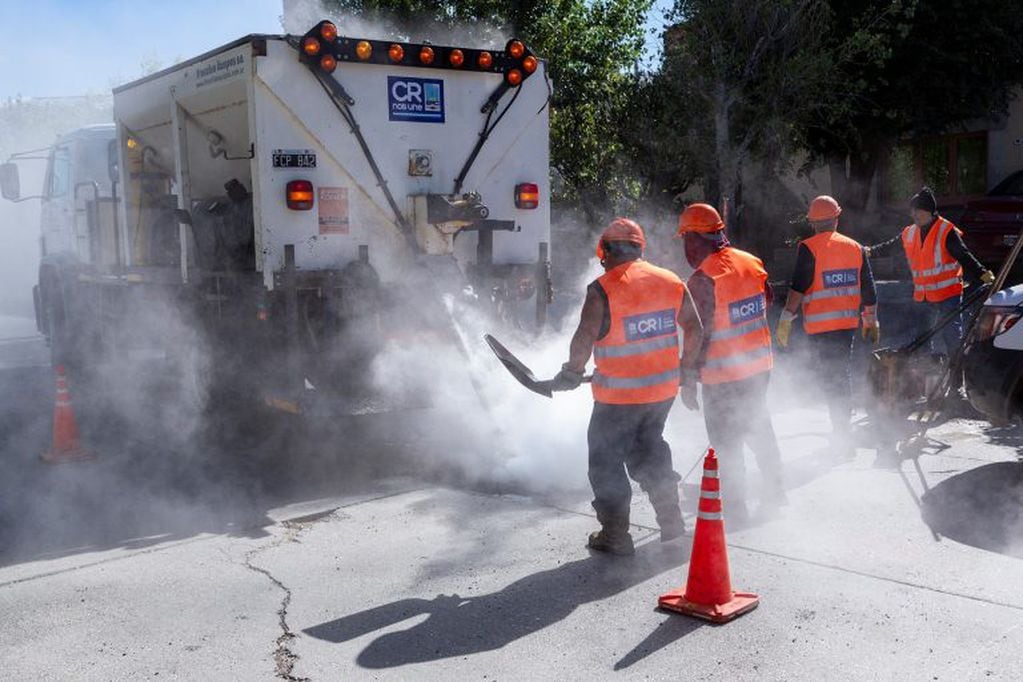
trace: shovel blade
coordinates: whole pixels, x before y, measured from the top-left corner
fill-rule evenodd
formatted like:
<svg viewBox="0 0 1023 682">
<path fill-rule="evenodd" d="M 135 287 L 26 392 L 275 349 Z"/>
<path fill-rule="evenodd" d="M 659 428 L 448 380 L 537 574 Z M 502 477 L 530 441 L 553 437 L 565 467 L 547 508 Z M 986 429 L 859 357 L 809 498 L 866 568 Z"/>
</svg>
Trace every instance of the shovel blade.
<svg viewBox="0 0 1023 682">
<path fill-rule="evenodd" d="M 541 381 L 537 380 L 531 370 L 493 336 L 486 334 L 484 338 L 488 345 L 508 371 L 519 383 L 531 391 L 540 395 L 551 398 L 552 394 L 549 381 Z"/>
</svg>

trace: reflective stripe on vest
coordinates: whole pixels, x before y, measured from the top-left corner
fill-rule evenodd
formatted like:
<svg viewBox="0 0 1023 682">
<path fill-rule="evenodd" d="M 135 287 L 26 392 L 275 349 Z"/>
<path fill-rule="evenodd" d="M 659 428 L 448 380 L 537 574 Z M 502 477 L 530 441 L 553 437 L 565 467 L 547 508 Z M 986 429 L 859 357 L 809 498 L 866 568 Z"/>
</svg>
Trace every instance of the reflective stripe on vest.
<svg viewBox="0 0 1023 682">
<path fill-rule="evenodd" d="M 608 346 L 595 347 L 594 352 L 594 358 L 625 357 L 644 354 L 651 351 L 678 347 L 679 335 L 676 333 L 669 336 L 657 338 L 649 341 L 636 343 L 630 345 Z"/>
<path fill-rule="evenodd" d="M 698 271 L 713 281 L 715 304 L 713 319 L 704 322 L 708 331 L 704 358 L 699 378 L 705 385 L 738 381 L 769 370 L 774 365 L 766 313 L 766 272 L 761 261 L 753 255 L 732 247 L 726 247 L 706 257 Z"/>
<path fill-rule="evenodd" d="M 809 323 L 851 319 L 858 319 L 858 311 L 850 310 L 843 310 L 804 316 L 805 322 Z"/>
<path fill-rule="evenodd" d="M 592 383 L 599 386 L 617 389 L 637 389 L 657 386 L 669 382 L 676 382 L 676 387 L 672 389 L 672 396 L 677 388 L 677 383 L 679 379 L 679 369 L 675 369 L 656 374 L 625 378 L 604 376 L 598 371 L 593 373 Z"/>
<path fill-rule="evenodd" d="M 768 324 L 766 316 L 731 328 L 713 331 L 708 338 L 713 341 L 718 341 L 736 338 L 757 330 L 767 328 Z"/>
<path fill-rule="evenodd" d="M 863 265 L 863 250 L 860 244 L 846 236 L 833 231 L 825 231 L 805 240 L 801 243 L 814 257 L 813 278 L 802 299 L 803 326 L 807 334 L 817 334 L 857 328 L 859 324 L 859 313 L 861 305 L 861 278 Z"/>
<path fill-rule="evenodd" d="M 732 367 L 739 365 L 743 365 L 772 355 L 772 350 L 770 346 L 763 346 L 747 352 L 710 359 L 704 363 L 704 368 L 713 369 Z"/>
<path fill-rule="evenodd" d="M 827 298 L 849 296 L 851 297 L 860 295 L 860 287 L 844 287 L 840 288 L 827 290 L 821 290 L 804 296 L 803 301 L 810 302 Z"/>
<path fill-rule="evenodd" d="M 673 399 L 679 388 L 679 333 L 677 321 L 685 290 L 681 280 L 673 273 L 639 259 L 615 267 L 597 280 L 606 295 L 609 308 L 610 324 L 607 334 L 594 345 L 595 372 L 591 385 L 595 401 L 611 404 L 647 404 Z"/>
<path fill-rule="evenodd" d="M 939 302 L 958 295 L 962 292 L 962 267 L 945 248 L 949 233 L 957 228 L 944 218 L 938 217 L 924 240 L 919 240 L 920 230 L 916 224 L 905 227 L 902 234 L 904 251 L 911 271 L 914 284 L 914 299 L 918 301 Z"/>
</svg>

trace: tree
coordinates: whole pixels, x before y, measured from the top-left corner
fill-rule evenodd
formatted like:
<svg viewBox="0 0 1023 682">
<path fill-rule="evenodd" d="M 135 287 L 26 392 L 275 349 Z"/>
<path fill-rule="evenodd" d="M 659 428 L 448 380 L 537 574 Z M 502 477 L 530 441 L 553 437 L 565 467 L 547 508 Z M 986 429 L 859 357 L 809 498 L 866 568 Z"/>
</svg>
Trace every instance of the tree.
<svg viewBox="0 0 1023 682">
<path fill-rule="evenodd" d="M 733 200 L 736 208 L 729 223 L 734 228 L 742 209 L 740 192 L 743 168 L 754 160 L 777 172 L 799 145 L 801 128 L 794 124 L 804 116 L 810 101 L 825 110 L 835 97 L 828 86 L 833 67 L 831 56 L 822 46 L 830 15 L 826 0 L 678 0 L 668 18 L 670 26 L 666 35 L 663 71 L 655 80 L 659 87 L 671 91 L 670 101 L 674 103 L 667 116 L 690 126 L 684 138 L 697 175 L 703 180 L 708 199 L 716 203 L 721 196 Z"/>
<path fill-rule="evenodd" d="M 1015 86 L 1023 82 L 1023 44 L 1018 37 L 1023 31 L 1023 14 L 1016 5 L 997 0 L 953 0 L 925 3 L 914 0 L 833 0 L 832 28 L 826 42 L 828 49 L 840 55 L 834 86 L 844 91 L 845 106 L 819 110 L 804 118 L 804 136 L 817 159 L 830 162 L 833 188 L 848 209 L 861 212 L 866 207 L 871 181 L 893 142 L 902 137 L 941 133 L 963 127 L 970 119 L 992 119 L 1005 115 Z"/>
<path fill-rule="evenodd" d="M 625 148 L 621 123 L 631 110 L 629 98 L 633 67 L 642 53 L 644 20 L 652 0 L 525 0 L 513 3 L 494 0 L 462 0 L 439 2 L 420 0 L 324 0 L 325 9 L 372 24 L 397 39 L 430 39 L 449 42 L 456 33 L 458 42 L 494 43 L 513 35 L 524 39 L 537 54 L 547 60 L 549 76 L 554 86 L 551 104 L 551 156 L 558 199 L 580 203 L 591 222 L 599 222 L 630 189 L 623 172 L 622 158 Z"/>
</svg>

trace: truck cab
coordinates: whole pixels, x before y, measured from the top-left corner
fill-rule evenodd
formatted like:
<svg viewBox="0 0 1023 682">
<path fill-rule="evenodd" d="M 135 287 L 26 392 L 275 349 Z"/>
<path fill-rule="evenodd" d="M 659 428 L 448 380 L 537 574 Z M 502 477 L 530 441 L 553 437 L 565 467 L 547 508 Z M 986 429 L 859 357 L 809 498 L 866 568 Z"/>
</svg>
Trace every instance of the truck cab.
<svg viewBox="0 0 1023 682">
<path fill-rule="evenodd" d="M 3 198 L 13 201 L 40 200 L 40 239 L 41 253 L 39 282 L 34 289 L 37 328 L 49 336 L 53 319 L 63 317 L 63 299 L 72 279 L 81 271 L 112 271 L 118 263 L 117 224 L 117 153 L 114 124 L 98 124 L 84 127 L 60 136 L 50 148 L 18 153 L 0 167 L 0 182 Z M 47 169 L 37 194 L 21 195 L 20 163 L 44 161 Z"/>
<path fill-rule="evenodd" d="M 81 128 L 59 138 L 49 152 L 41 200 L 41 234 L 43 256 L 60 255 L 72 258 L 83 264 L 98 263 L 111 260 L 111 254 L 104 254 L 99 225 L 94 213 L 105 200 L 108 204 L 105 211 L 108 221 L 113 217 L 112 192 L 113 184 L 109 167 L 111 148 L 115 130 L 113 124 L 102 124 Z"/>
</svg>

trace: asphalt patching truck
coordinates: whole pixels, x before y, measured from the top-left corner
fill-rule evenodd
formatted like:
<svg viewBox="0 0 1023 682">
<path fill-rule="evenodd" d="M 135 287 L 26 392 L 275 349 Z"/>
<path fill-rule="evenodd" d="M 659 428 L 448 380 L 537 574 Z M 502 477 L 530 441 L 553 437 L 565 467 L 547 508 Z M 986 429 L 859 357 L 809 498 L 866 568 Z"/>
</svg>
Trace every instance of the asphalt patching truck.
<svg viewBox="0 0 1023 682">
<path fill-rule="evenodd" d="M 112 181 L 74 194 L 70 211 L 88 217 L 88 225 L 66 220 L 44 254 L 36 300 L 40 327 L 50 338 L 55 360 L 82 374 L 137 347 L 165 345 L 165 358 L 187 358 L 199 352 L 208 360 L 199 365 L 202 383 L 218 386 L 227 381 L 286 409 L 297 409 L 312 390 L 336 404 L 363 392 L 366 367 L 384 343 L 434 329 L 451 310 L 450 299 L 468 299 L 517 326 L 543 326 L 550 297 L 548 105 L 551 89 L 544 62 L 515 38 L 495 49 L 374 40 L 344 35 L 333 22 L 321 21 L 303 35 L 252 35 L 113 90 L 115 126 L 107 165 Z"/>
</svg>

